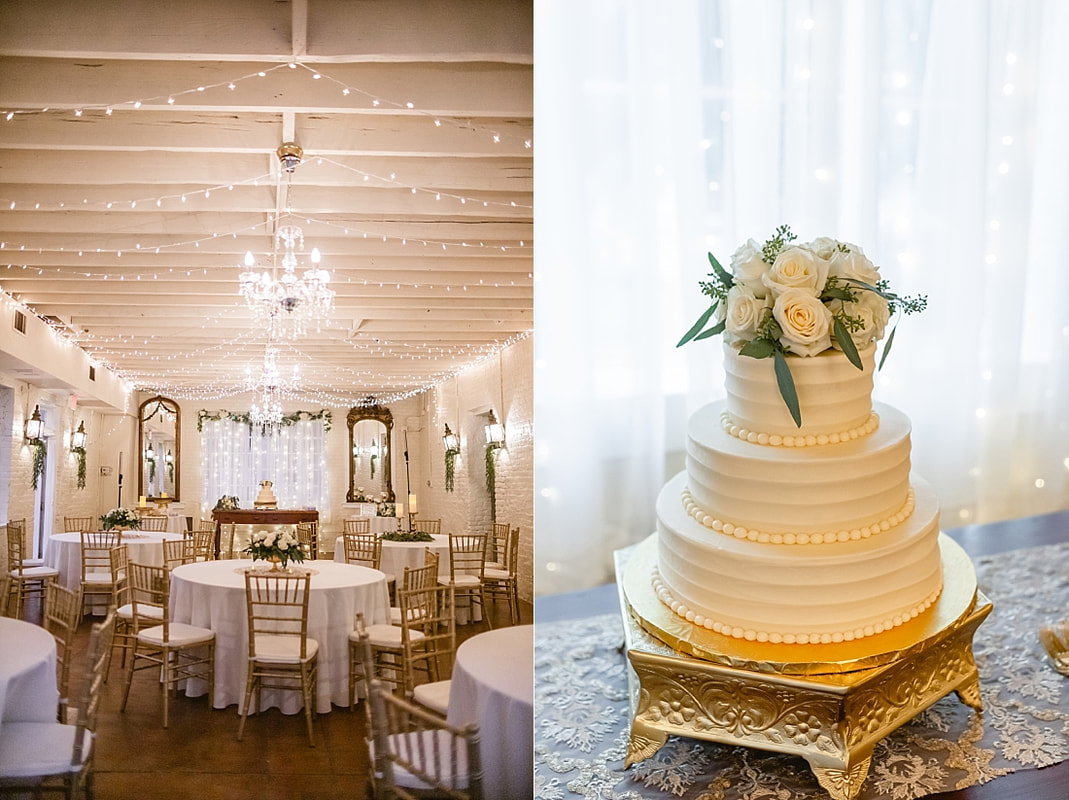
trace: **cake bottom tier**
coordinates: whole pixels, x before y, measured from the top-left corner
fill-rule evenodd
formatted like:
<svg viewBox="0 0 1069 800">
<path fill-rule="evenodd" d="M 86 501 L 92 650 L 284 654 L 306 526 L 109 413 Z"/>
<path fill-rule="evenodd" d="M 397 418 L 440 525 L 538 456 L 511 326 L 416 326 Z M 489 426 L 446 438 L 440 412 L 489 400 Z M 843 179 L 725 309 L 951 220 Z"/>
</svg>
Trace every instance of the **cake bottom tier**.
<svg viewBox="0 0 1069 800">
<path fill-rule="evenodd" d="M 915 509 L 903 524 L 868 538 L 827 544 L 777 545 L 738 539 L 707 529 L 687 514 L 680 499 L 688 481 L 684 471 L 667 483 L 658 498 L 658 558 L 653 580 L 660 599 L 682 618 L 723 635 L 760 642 L 813 644 L 847 642 L 886 631 L 923 613 L 939 596 L 943 580 L 939 547 L 938 505 L 934 494 L 924 481 L 914 478 Z"/>
</svg>

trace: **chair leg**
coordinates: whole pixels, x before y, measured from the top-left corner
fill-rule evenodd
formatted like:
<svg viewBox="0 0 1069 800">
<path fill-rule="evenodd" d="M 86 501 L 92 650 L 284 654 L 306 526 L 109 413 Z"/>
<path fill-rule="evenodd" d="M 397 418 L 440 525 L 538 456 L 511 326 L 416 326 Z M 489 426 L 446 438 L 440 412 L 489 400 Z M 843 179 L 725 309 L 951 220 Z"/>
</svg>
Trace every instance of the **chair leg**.
<svg viewBox="0 0 1069 800">
<path fill-rule="evenodd" d="M 314 673 L 309 664 L 301 664 L 301 674 L 302 692 L 304 700 L 306 724 L 310 747 L 315 747 L 313 728 L 313 715 L 315 712 L 314 704 L 316 699 L 314 695 Z"/>
<path fill-rule="evenodd" d="M 238 741 L 242 741 L 244 729 L 253 692 L 256 681 L 253 673 L 254 671 L 251 664 L 247 672 L 245 698 L 242 705 L 238 736 Z"/>
</svg>

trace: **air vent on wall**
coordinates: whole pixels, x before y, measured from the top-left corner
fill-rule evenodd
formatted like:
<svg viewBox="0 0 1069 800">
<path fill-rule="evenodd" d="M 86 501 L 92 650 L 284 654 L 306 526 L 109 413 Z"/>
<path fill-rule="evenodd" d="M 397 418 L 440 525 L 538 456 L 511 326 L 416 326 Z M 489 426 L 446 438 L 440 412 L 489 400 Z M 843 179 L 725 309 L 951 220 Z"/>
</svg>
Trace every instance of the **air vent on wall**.
<svg viewBox="0 0 1069 800">
<path fill-rule="evenodd" d="M 14 313 L 13 326 L 15 331 L 21 334 L 25 335 L 26 331 L 26 314 L 15 308 Z"/>
</svg>

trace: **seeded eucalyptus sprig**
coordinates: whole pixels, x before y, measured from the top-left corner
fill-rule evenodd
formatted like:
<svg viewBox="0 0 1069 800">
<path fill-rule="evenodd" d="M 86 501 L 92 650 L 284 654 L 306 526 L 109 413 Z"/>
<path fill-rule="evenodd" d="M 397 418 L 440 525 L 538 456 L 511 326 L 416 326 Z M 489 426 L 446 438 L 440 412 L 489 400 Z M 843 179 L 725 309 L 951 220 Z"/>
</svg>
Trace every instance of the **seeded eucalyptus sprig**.
<svg viewBox="0 0 1069 800">
<path fill-rule="evenodd" d="M 776 230 L 772 238 L 766 241 L 762 248 L 762 256 L 764 261 L 769 264 L 773 264 L 781 251 L 797 238 L 788 225 L 780 225 Z"/>
</svg>

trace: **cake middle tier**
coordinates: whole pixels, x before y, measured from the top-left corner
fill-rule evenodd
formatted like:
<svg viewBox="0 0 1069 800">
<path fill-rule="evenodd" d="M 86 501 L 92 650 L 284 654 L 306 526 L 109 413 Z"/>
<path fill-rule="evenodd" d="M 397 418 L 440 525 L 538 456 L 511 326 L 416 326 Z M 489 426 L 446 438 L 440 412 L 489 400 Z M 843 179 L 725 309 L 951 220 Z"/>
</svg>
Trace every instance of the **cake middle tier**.
<svg viewBox="0 0 1069 800">
<path fill-rule="evenodd" d="M 881 421 L 873 433 L 840 443 L 805 447 L 774 447 L 741 440 L 725 430 L 721 420 L 724 401 L 703 406 L 689 420 L 686 464 L 687 488 L 697 509 L 691 515 L 707 527 L 727 525 L 767 534 L 847 534 L 875 526 L 889 527 L 910 509 L 910 421 L 901 411 L 881 403 L 873 406 Z"/>
</svg>

